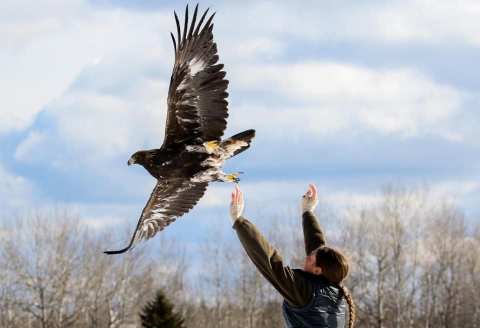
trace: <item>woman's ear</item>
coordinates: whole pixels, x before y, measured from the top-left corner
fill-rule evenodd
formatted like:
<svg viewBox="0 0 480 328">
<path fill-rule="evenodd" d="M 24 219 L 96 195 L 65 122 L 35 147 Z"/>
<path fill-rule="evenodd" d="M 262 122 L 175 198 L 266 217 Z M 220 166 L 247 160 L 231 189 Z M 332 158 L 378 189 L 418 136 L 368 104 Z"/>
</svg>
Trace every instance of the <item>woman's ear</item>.
<svg viewBox="0 0 480 328">
<path fill-rule="evenodd" d="M 313 272 L 315 275 L 319 275 L 323 272 L 322 271 L 321 267 L 316 266 L 315 268 L 314 266 Z"/>
</svg>

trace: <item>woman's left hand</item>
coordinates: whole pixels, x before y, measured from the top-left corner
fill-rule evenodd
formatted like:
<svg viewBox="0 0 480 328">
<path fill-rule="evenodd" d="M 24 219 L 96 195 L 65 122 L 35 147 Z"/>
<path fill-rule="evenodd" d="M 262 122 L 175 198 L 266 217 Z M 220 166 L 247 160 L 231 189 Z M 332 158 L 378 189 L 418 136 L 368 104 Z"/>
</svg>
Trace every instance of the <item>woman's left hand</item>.
<svg viewBox="0 0 480 328">
<path fill-rule="evenodd" d="M 244 208 L 244 203 L 243 194 L 238 186 L 236 184 L 235 189 L 232 193 L 231 197 L 230 210 L 230 215 L 232 219 L 234 222 L 241 216 L 242 216 Z"/>
<path fill-rule="evenodd" d="M 302 214 L 307 211 L 311 211 L 312 212 L 314 211 L 318 203 L 318 192 L 316 186 L 313 184 L 309 184 L 309 186 L 308 190 L 302 197 L 301 206 L 302 210 Z"/>
</svg>

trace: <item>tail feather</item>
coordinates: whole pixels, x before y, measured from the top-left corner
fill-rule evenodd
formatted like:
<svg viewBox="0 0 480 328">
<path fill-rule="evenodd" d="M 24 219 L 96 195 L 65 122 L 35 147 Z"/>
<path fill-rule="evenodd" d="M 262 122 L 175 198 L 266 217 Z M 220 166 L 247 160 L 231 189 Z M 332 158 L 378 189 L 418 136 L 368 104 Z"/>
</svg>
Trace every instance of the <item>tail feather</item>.
<svg viewBox="0 0 480 328">
<path fill-rule="evenodd" d="M 255 131 L 254 129 L 251 129 L 244 131 L 233 136 L 229 138 L 222 142 L 222 146 L 227 149 L 230 147 L 236 148 L 230 157 L 232 157 L 244 151 L 250 147 L 250 144 L 252 140 L 255 136 Z M 239 141 L 242 141 L 247 144 L 239 147 L 234 145 Z"/>
<path fill-rule="evenodd" d="M 239 133 L 235 135 L 230 137 L 229 139 L 240 140 L 244 141 L 249 142 L 255 137 L 255 131 L 254 129 L 250 129 Z"/>
</svg>

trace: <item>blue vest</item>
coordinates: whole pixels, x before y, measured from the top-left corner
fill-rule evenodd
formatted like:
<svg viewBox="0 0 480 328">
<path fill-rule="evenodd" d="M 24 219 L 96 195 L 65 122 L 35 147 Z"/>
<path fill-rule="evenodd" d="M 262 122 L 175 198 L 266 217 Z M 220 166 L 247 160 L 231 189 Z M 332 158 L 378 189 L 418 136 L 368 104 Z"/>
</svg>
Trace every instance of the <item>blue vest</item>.
<svg viewBox="0 0 480 328">
<path fill-rule="evenodd" d="M 344 328 L 345 324 L 345 318 L 346 304 L 345 299 L 340 289 L 327 281 L 324 277 L 311 274 L 298 270 L 294 270 L 300 273 L 313 287 L 313 296 L 310 302 L 306 306 L 299 308 L 293 307 L 284 301 L 282 306 L 283 314 L 286 323 L 286 327 L 291 328 L 315 328 L 320 327 L 331 328 L 333 327 Z"/>
</svg>

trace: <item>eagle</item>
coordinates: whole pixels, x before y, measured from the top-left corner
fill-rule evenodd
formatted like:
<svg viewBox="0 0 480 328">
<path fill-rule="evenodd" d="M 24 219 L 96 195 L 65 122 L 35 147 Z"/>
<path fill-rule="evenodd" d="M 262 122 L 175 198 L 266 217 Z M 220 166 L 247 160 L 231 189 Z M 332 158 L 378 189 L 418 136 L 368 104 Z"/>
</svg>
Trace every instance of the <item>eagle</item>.
<svg viewBox="0 0 480 328">
<path fill-rule="evenodd" d="M 189 23 L 188 4 L 185 10 L 183 32 L 176 11 L 174 17 L 176 22 L 177 38 L 171 33 L 175 55 L 174 65 L 169 87 L 167 100 L 168 110 L 163 144 L 159 149 L 141 150 L 134 153 L 128 161 L 128 165 L 135 164 L 142 165 L 157 181 L 155 186 L 141 214 L 137 225 L 129 244 L 123 249 L 104 252 L 108 254 L 117 254 L 126 252 L 140 241 L 150 239 L 180 217 L 191 210 L 205 193 L 209 182 L 218 181 L 238 183 L 240 172 L 228 174 L 223 172 L 221 168 L 226 160 L 248 149 L 256 131 L 251 129 L 221 140 L 227 124 L 228 111 L 227 92 L 228 81 L 225 77 L 224 65 L 218 62 L 217 46 L 213 39 L 213 13 L 206 19 L 209 8 L 204 12 L 197 23 L 198 3 L 194 10 L 191 23 Z"/>
</svg>

